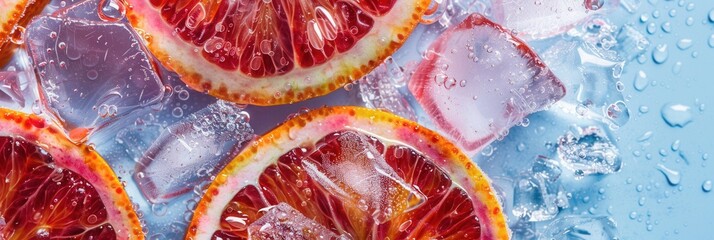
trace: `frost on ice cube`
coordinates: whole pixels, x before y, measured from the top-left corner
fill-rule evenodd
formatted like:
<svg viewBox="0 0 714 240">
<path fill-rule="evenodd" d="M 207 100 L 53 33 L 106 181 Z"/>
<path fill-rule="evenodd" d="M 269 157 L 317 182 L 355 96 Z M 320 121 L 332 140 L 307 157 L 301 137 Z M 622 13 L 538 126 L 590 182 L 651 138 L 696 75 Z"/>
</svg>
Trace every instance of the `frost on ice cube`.
<svg viewBox="0 0 714 240">
<path fill-rule="evenodd" d="M 305 216 L 289 205 L 285 203 L 279 203 L 279 204 L 269 207 L 264 215 L 248 226 L 249 239 L 274 239 L 297 240 L 315 240 L 326 239 L 324 240 L 343 239 L 336 234 L 315 221 Z"/>
<path fill-rule="evenodd" d="M 558 140 L 557 153 L 561 163 L 566 167 L 574 171 L 575 175 L 581 177 L 586 175 L 597 174 L 608 174 L 620 171 L 622 164 L 618 148 L 609 135 L 604 129 L 594 126 L 589 126 L 581 128 L 577 127 L 572 131 L 568 132 Z"/>
<path fill-rule="evenodd" d="M 219 101 L 193 114 L 183 120 L 169 127 L 156 139 L 136 165 L 134 177 L 142 192 L 151 203 L 164 202 L 188 191 L 193 187 L 208 179 L 227 164 L 239 151 L 244 143 L 253 138 L 253 131 L 248 122 L 243 111 L 235 105 L 223 101 Z"/>
<path fill-rule="evenodd" d="M 565 32 L 592 15 L 605 11 L 609 5 L 604 4 L 617 1 L 589 0 L 543 0 L 539 1 L 527 0 L 496 0 L 492 2 L 492 13 L 497 22 L 505 26 L 506 28 L 514 30 L 518 36 L 527 40 L 548 38 Z"/>
<path fill-rule="evenodd" d="M 316 144 L 316 148 L 303 163 L 307 172 L 315 179 L 328 189 L 331 193 L 353 203 L 361 210 L 371 214 L 376 223 L 383 223 L 394 217 L 415 207 L 424 202 L 425 198 L 422 194 L 415 190 L 395 173 L 383 157 L 384 146 L 378 147 L 371 144 L 369 139 L 358 133 L 350 131 L 330 134 Z"/>
<path fill-rule="evenodd" d="M 561 170 L 553 160 L 546 158 L 542 156 L 538 156 L 530 171 L 524 172 L 516 179 L 514 189 L 514 200 L 512 213 L 520 219 L 531 222 L 546 221 L 552 219 L 559 213 L 560 209 L 570 207 L 564 190 L 560 183 L 559 178 Z"/>
<path fill-rule="evenodd" d="M 568 240 L 573 239 L 586 240 L 619 239 L 619 236 L 616 224 L 613 219 L 605 216 L 582 216 L 574 215 L 560 218 L 550 223 L 539 239 L 546 240 Z"/>
<path fill-rule="evenodd" d="M 147 111 L 149 106 L 159 103 L 164 93 L 164 87 L 156 71 L 156 64 L 143 48 L 139 39 L 126 24 L 53 17 L 46 16 L 35 20 L 28 26 L 26 43 L 31 57 L 35 65 L 35 70 L 40 79 L 42 102 L 68 131 L 73 140 L 80 140 L 90 133 L 119 120 L 128 115 Z"/>
<path fill-rule="evenodd" d="M 471 155 L 495 139 L 504 135 L 509 128 L 521 122 L 524 117 L 553 103 L 565 95 L 565 88 L 553 73 L 543 64 L 539 58 L 525 43 L 511 35 L 507 30 L 478 14 L 473 14 L 460 24 L 448 30 L 437 39 L 428 50 L 427 59 L 420 64 L 409 82 L 409 89 L 439 129 Z"/>
<path fill-rule="evenodd" d="M 373 70 L 372 72 L 360 79 L 358 83 L 362 99 L 368 108 L 383 109 L 408 119 L 416 120 L 415 113 L 404 96 L 396 86 L 404 82 L 405 75 L 402 69 L 389 57 L 385 62 Z"/>
</svg>

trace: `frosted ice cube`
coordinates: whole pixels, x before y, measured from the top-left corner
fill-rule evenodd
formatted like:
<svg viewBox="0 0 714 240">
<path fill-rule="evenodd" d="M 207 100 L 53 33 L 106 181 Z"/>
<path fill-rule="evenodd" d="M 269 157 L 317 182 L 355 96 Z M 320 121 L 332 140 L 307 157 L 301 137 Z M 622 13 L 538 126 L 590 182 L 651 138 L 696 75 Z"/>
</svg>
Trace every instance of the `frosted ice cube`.
<svg viewBox="0 0 714 240">
<path fill-rule="evenodd" d="M 409 89 L 438 128 L 469 154 L 473 154 L 492 141 L 505 135 L 509 128 L 521 122 L 524 117 L 553 103 L 565 95 L 565 88 L 552 72 L 544 65 L 536 54 L 508 31 L 478 14 L 473 14 L 460 24 L 448 30 L 437 39 L 428 50 L 427 59 L 420 64 L 409 82 Z"/>
<path fill-rule="evenodd" d="M 305 216 L 289 205 L 285 203 L 280 203 L 276 205 L 268 207 L 264 215 L 248 226 L 249 239 L 271 239 L 294 240 L 314 240 L 323 239 L 330 240 L 345 239 L 331 231 L 319 223 Z"/>
<path fill-rule="evenodd" d="M 188 191 L 194 186 L 208 179 L 223 168 L 239 151 L 244 143 L 253 138 L 253 131 L 245 116 L 245 112 L 234 104 L 222 101 L 218 101 L 164 130 L 158 138 L 144 154 L 139 163 L 136 164 L 134 178 L 143 193 L 151 203 L 163 202 Z"/>
<path fill-rule="evenodd" d="M 573 131 L 568 132 L 558 140 L 557 153 L 561 163 L 564 166 L 574 171 L 575 175 L 581 177 L 586 175 L 597 174 L 608 174 L 618 172 L 622 165 L 618 147 L 612 141 L 606 129 L 595 126 L 582 127 L 575 127 Z"/>
<path fill-rule="evenodd" d="M 541 1 L 525 0 L 496 0 L 492 2 L 493 15 L 497 22 L 503 25 L 507 28 L 514 30 L 518 36 L 527 40 L 548 38 L 566 32 L 572 28 L 594 14 L 604 12 L 610 5 L 602 5 L 603 1 L 583 0 L 545 0 Z"/>
<path fill-rule="evenodd" d="M 68 131 L 74 140 L 78 140 L 99 129 L 130 115 L 136 115 L 149 110 L 149 106 L 160 103 L 165 89 L 156 71 L 156 64 L 143 48 L 139 39 L 127 24 L 51 17 L 47 16 L 32 21 L 27 29 L 27 46 L 36 68 L 35 70 L 40 79 L 42 100 L 46 107 Z"/>
<path fill-rule="evenodd" d="M 560 209 L 570 207 L 564 190 L 560 183 L 559 178 L 561 171 L 555 162 L 542 156 L 538 156 L 535 161 L 530 171 L 524 172 L 516 179 L 514 189 L 514 204 L 512 212 L 515 216 L 523 220 L 534 222 L 541 221 L 546 221 L 552 219 L 559 213 Z"/>
<path fill-rule="evenodd" d="M 319 182 L 335 195 L 340 196 L 345 200 L 353 202 L 359 209 L 370 214 L 377 223 L 383 223 L 396 216 L 423 203 L 425 197 L 400 178 L 396 173 L 387 163 L 380 152 L 361 134 L 350 131 L 335 133 L 331 136 L 326 137 L 327 141 L 323 143 L 318 143 L 316 148 L 303 163 L 309 175 Z"/>
<path fill-rule="evenodd" d="M 385 62 L 373 70 L 372 72 L 360 79 L 358 83 L 362 99 L 367 107 L 386 110 L 408 119 L 412 120 L 416 120 L 415 114 L 405 97 L 400 91 L 397 86 L 405 82 L 405 75 L 402 68 L 398 65 L 389 57 Z"/>
<path fill-rule="evenodd" d="M 550 223 L 545 230 L 540 236 L 539 240 L 567 240 L 571 239 L 588 240 L 619 239 L 619 236 L 616 223 L 611 218 L 604 216 L 599 216 L 595 217 L 591 216 L 582 216 L 574 215 L 560 218 Z"/>
</svg>

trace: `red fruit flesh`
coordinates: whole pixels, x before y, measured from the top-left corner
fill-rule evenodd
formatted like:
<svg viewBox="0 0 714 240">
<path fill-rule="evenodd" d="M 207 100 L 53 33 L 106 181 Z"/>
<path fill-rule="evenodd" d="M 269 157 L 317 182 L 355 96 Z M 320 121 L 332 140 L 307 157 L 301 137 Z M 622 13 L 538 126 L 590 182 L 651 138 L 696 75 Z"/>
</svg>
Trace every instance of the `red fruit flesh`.
<svg viewBox="0 0 714 240">
<path fill-rule="evenodd" d="M 53 157 L 36 145 L 20 138 L 6 137 L 0 137 L 0 239 L 40 239 L 61 238 L 84 239 L 116 239 L 116 234 L 111 224 L 107 223 L 107 211 L 95 188 L 86 179 L 74 172 L 54 165 Z"/>
<path fill-rule="evenodd" d="M 289 206 L 334 234 L 356 239 L 409 239 L 414 238 L 479 239 L 481 235 L 481 225 L 469 196 L 461 187 L 453 183 L 447 174 L 427 157 L 407 146 L 380 141 L 376 138 L 352 131 L 343 131 L 330 134 L 317 142 L 313 147 L 296 148 L 286 153 L 263 171 L 256 184 L 246 186 L 237 193 L 223 211 L 221 217 L 220 228 L 212 234 L 214 239 L 245 239 L 257 233 L 250 232 L 251 226 L 265 217 L 273 206 L 283 203 Z M 339 157 L 351 149 L 366 152 L 378 153 L 388 166 L 381 169 L 378 162 L 372 163 L 383 174 L 394 181 L 406 183 L 408 189 L 416 189 L 421 197 L 421 201 L 407 201 L 411 198 L 400 195 L 400 187 L 389 180 L 380 180 L 379 184 L 390 187 L 391 191 L 372 187 L 371 191 L 386 191 L 380 195 L 390 199 L 386 201 L 395 211 L 381 222 L 370 212 L 374 205 L 362 206 L 355 200 L 368 195 L 360 194 L 360 186 L 337 180 L 333 181 L 343 192 L 336 191 L 334 187 L 315 177 L 309 168 L 312 164 L 329 170 L 319 172 L 326 174 L 328 179 L 339 179 L 344 176 L 331 175 L 328 167 L 332 164 L 341 164 L 365 160 L 351 153 L 344 156 L 356 156 L 352 159 Z M 365 145 L 350 146 L 346 148 L 339 138 L 346 135 L 354 135 L 361 136 Z M 364 181 L 377 178 L 372 175 Z M 396 175 L 393 179 L 390 172 Z M 353 190 L 358 194 L 349 193 Z"/>
<path fill-rule="evenodd" d="M 295 68 L 296 64 L 304 68 L 325 63 L 338 52 L 345 52 L 354 46 L 356 42 L 367 34 L 374 24 L 374 18 L 385 14 L 396 4 L 395 0 L 375 0 L 354 2 L 331 0 L 307 1 L 278 0 L 266 1 L 200 1 L 196 0 L 176 1 L 151 0 L 151 4 L 160 10 L 164 21 L 175 27 L 175 31 L 183 39 L 198 47 L 203 47 L 203 57 L 226 70 L 239 70 L 250 77 L 267 77 L 285 74 Z"/>
</svg>

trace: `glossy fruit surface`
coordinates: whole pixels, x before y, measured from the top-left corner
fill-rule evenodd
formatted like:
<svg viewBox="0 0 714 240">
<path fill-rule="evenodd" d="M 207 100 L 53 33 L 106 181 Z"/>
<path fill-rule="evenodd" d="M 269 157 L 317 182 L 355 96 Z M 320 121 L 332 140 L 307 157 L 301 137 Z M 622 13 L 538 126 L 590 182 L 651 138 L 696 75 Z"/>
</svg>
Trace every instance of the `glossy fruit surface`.
<svg viewBox="0 0 714 240">
<path fill-rule="evenodd" d="M 0 239 L 58 239 L 62 238 L 95 239 L 144 239 L 138 218 L 122 185 L 107 163 L 90 147 L 71 143 L 57 127 L 34 115 L 30 115 L 0 108 L 0 177 Z"/>
<path fill-rule="evenodd" d="M 186 1 L 129 0 L 128 20 L 144 37 L 150 50 L 164 64 L 180 74 L 183 81 L 193 88 L 221 98 L 240 103 L 260 105 L 274 105 L 294 102 L 323 95 L 359 78 L 378 65 L 404 42 L 418 22 L 429 4 L 429 0 L 389 0 L 347 1 L 325 0 L 301 1 L 282 0 L 254 1 Z"/>
<path fill-rule="evenodd" d="M 444 238 L 449 239 L 505 239 L 509 238 L 504 216 L 488 180 L 474 164 L 455 146 L 436 133 L 412 122 L 385 112 L 355 107 L 332 107 L 315 110 L 294 117 L 255 141 L 220 172 L 198 205 L 188 229 L 187 239 L 246 239 L 250 237 L 268 238 L 289 233 L 298 238 L 336 238 L 341 236 L 356 239 Z"/>
</svg>

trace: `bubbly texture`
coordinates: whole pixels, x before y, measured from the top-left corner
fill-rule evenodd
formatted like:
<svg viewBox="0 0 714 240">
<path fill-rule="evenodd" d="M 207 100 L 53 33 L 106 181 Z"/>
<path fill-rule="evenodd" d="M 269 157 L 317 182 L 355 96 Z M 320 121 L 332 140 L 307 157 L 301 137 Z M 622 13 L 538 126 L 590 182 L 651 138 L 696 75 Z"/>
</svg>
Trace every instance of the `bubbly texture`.
<svg viewBox="0 0 714 240">
<path fill-rule="evenodd" d="M 285 74 L 297 66 L 304 68 L 322 64 L 331 59 L 335 54 L 344 52 L 353 47 L 356 42 L 369 32 L 374 24 L 374 17 L 378 17 L 388 12 L 394 5 L 396 0 L 341 1 L 335 0 L 303 1 L 281 0 L 247 1 L 176 1 L 152 0 L 151 4 L 160 10 L 164 20 L 171 25 L 182 39 L 202 48 L 202 54 L 205 59 L 227 70 L 239 70 L 246 75 L 254 77 L 267 77 Z"/>
<path fill-rule="evenodd" d="M 21 138 L 9 137 L 0 137 L 0 239 L 45 239 L 56 238 L 91 239 L 117 239 L 114 228 L 108 223 L 107 210 L 95 189 L 85 178 L 70 170 L 55 166 L 53 157 L 40 147 Z"/>
<path fill-rule="evenodd" d="M 276 162 L 265 168 L 255 184 L 248 185 L 239 190 L 222 212 L 219 228 L 213 234 L 213 239 L 239 239 L 293 233 L 296 239 L 322 237 L 328 239 L 342 237 L 357 239 L 397 239 L 426 238 L 480 239 L 481 235 L 481 224 L 471 199 L 465 190 L 453 182 L 448 175 L 429 158 L 408 146 L 384 141 L 364 133 L 348 130 L 330 133 L 312 146 L 295 148 L 282 155 Z"/>
</svg>

